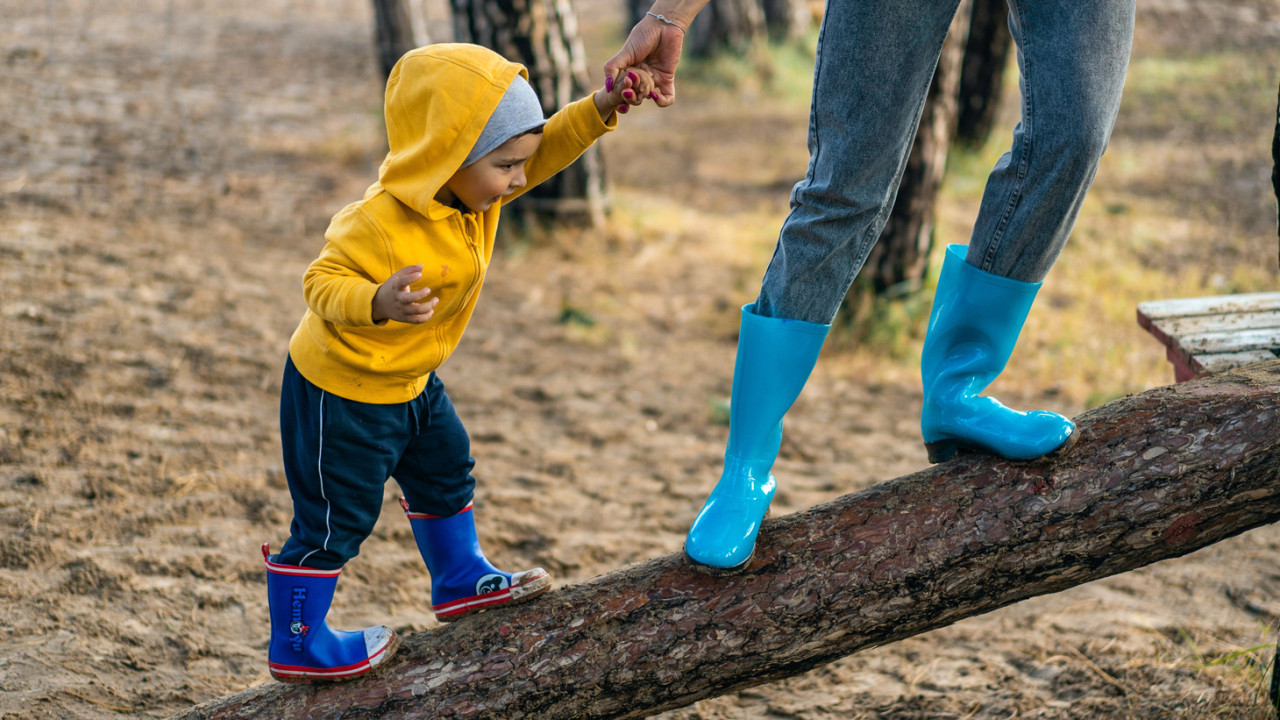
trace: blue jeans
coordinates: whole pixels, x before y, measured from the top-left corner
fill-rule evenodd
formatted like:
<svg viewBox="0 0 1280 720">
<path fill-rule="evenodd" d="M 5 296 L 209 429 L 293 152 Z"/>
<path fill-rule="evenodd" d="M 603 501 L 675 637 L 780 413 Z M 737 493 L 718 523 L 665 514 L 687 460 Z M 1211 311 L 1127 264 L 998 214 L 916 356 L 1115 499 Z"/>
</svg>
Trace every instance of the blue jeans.
<svg viewBox="0 0 1280 720">
<path fill-rule="evenodd" d="M 279 563 L 321 569 L 338 569 L 354 556 L 373 529 L 381 510 L 384 484 L 394 476 L 414 511 L 443 516 L 454 515 L 472 501 L 475 485 L 469 437 L 436 373 L 432 374 L 420 396 L 408 402 L 382 405 L 357 402 L 326 392 L 304 378 L 289 359 L 286 363 L 281 394 L 280 415 L 284 468 L 293 503 L 290 535 L 275 561 Z"/>
<path fill-rule="evenodd" d="M 829 324 L 858 271 L 862 268 L 890 213 L 941 49 L 959 0 L 828 0 L 819 40 L 808 139 L 811 158 L 806 177 L 792 190 L 790 211 L 762 284 L 756 312 L 766 316 Z M 1018 50 L 1022 117 L 1014 132 L 1011 150 L 1002 156 L 989 176 L 965 260 L 985 272 L 1026 282 L 1041 282 L 1062 250 L 1106 146 L 1117 114 L 1132 42 L 1135 0 L 1010 0 L 1010 27 Z"/>
</svg>

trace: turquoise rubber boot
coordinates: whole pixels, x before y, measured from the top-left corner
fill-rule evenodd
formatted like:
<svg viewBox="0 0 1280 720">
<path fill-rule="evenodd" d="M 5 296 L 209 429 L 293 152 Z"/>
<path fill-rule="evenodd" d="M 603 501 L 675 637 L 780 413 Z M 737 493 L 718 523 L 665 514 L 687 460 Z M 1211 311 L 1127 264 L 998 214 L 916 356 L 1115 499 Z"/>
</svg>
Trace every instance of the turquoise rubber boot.
<svg viewBox="0 0 1280 720">
<path fill-rule="evenodd" d="M 965 262 L 966 245 L 949 245 L 935 296 L 921 360 L 924 399 L 920 426 L 930 463 L 947 461 L 961 451 L 978 451 L 1018 460 L 1036 459 L 1068 450 L 1076 442 L 1075 424 L 1061 415 L 1046 411 L 1017 412 L 980 393 L 1004 370 L 1041 283 L 1027 283 L 987 273 Z"/>
<path fill-rule="evenodd" d="M 731 401 L 729 435 L 721 478 L 692 525 L 683 548 L 693 562 L 714 573 L 727 574 L 744 569 L 754 552 L 756 538 L 777 485 L 770 471 L 778 453 L 782 436 L 782 418 L 798 397 L 812 371 L 830 326 L 795 320 L 767 318 L 753 313 L 754 303 L 743 306 Z"/>
</svg>

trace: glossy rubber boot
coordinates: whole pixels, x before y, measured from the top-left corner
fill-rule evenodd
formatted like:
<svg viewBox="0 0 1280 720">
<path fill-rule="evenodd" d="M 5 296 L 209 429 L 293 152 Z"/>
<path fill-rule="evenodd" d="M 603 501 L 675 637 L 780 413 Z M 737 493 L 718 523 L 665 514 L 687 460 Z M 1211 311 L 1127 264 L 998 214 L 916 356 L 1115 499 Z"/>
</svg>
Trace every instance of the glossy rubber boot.
<svg viewBox="0 0 1280 720">
<path fill-rule="evenodd" d="M 326 618 L 341 570 L 324 570 L 274 563 L 267 544 L 261 547 L 266 565 L 271 627 L 269 650 L 270 675 L 280 682 L 300 684 L 349 680 L 370 671 L 392 655 L 400 638 L 388 626 L 378 626 L 355 632 L 334 631 L 327 625 Z"/>
<path fill-rule="evenodd" d="M 471 613 L 501 605 L 524 602 L 545 592 L 551 585 L 550 575 L 541 567 L 512 574 L 497 569 L 487 560 L 480 547 L 475 526 L 472 504 L 452 516 L 437 516 L 413 512 L 404 498 L 400 501 L 411 524 L 416 541 L 431 577 L 432 609 L 439 621 L 448 622 L 460 619 Z"/>
<path fill-rule="evenodd" d="M 780 449 L 783 418 L 802 390 L 814 366 L 830 326 L 794 320 L 768 318 L 754 314 L 754 303 L 743 307 L 730 408 L 730 427 L 722 476 L 690 528 L 684 546 L 685 555 L 704 570 L 717 574 L 727 574 L 743 570 L 754 553 L 756 538 L 777 486 L 770 471 Z"/>
<path fill-rule="evenodd" d="M 934 300 L 921 361 L 924 400 L 920 428 L 931 463 L 947 461 L 961 451 L 978 451 L 1018 460 L 1035 459 L 1066 451 L 1076 442 L 1075 424 L 1061 415 L 1046 411 L 1021 412 L 1005 407 L 995 399 L 979 395 L 1004 370 L 1041 283 L 1027 283 L 987 273 L 965 262 L 965 245 L 949 245 Z"/>
</svg>

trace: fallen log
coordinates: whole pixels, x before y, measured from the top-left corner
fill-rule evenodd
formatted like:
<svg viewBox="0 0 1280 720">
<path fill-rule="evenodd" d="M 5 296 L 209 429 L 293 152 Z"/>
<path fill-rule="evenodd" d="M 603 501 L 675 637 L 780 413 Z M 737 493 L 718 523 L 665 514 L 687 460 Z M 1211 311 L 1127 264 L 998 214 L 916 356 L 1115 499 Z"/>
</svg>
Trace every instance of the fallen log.
<svg viewBox="0 0 1280 720">
<path fill-rule="evenodd" d="M 1128 396 L 1078 417 L 1081 442 L 1057 463 L 1018 463 L 971 455 L 766 523 L 747 573 L 722 579 L 698 573 L 677 552 L 554 591 L 528 605 L 496 610 L 407 638 L 397 657 L 371 677 L 346 684 L 314 687 L 268 684 L 180 713 L 176 718 L 636 718 L 796 674 L 866 648 L 883 645 L 1020 601 L 1181 555 L 1280 518 L 1280 361 Z"/>
</svg>

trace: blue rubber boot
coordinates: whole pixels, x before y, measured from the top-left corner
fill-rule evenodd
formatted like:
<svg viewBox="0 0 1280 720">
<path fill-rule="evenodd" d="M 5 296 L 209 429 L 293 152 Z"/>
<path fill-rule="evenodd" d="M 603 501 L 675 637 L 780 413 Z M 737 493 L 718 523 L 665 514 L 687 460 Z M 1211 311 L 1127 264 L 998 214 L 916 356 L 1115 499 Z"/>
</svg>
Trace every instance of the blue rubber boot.
<svg viewBox="0 0 1280 720">
<path fill-rule="evenodd" d="M 721 575 L 743 570 L 754 553 L 756 538 L 777 485 L 770 471 L 780 449 L 783 418 L 802 390 L 814 366 L 830 326 L 795 320 L 768 318 L 754 314 L 754 303 L 743 307 L 730 408 L 730 427 L 722 476 L 693 523 L 684 545 L 685 554 L 703 569 Z"/>
<path fill-rule="evenodd" d="M 299 684 L 348 680 L 368 672 L 392 655 L 400 638 L 388 626 L 378 626 L 355 632 L 334 631 L 325 621 L 341 570 L 324 570 L 274 563 L 267 544 L 263 543 L 262 550 L 266 565 L 271 627 L 269 650 L 269 667 L 271 676 L 281 682 Z"/>
<path fill-rule="evenodd" d="M 524 602 L 545 592 L 551 585 L 550 575 L 540 567 L 512 574 L 497 569 L 487 560 L 480 547 L 475 526 L 472 504 L 452 516 L 436 516 L 411 511 L 406 500 L 402 498 L 401 503 L 410 522 L 418 546 L 431 577 L 432 610 L 440 622 L 456 621 L 469 614 L 500 605 Z"/>
<path fill-rule="evenodd" d="M 944 462 L 962 451 L 978 451 L 1018 460 L 1036 459 L 1068 450 L 1076 441 L 1075 425 L 1062 415 L 1046 411 L 1017 412 L 980 393 L 1002 372 L 1010 356 L 1040 286 L 987 273 L 965 262 L 965 245 L 949 245 L 935 295 L 921 361 L 924 400 L 920 425 L 930 462 Z"/>
</svg>

